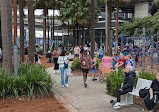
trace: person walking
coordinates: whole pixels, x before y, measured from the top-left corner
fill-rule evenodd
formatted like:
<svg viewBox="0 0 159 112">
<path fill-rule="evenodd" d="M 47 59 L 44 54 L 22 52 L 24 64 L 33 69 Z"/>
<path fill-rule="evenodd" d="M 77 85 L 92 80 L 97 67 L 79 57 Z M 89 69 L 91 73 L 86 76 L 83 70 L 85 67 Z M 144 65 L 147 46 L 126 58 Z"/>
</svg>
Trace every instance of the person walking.
<svg viewBox="0 0 159 112">
<path fill-rule="evenodd" d="M 78 45 L 76 45 L 74 49 L 75 57 L 74 55 L 75 58 L 79 57 L 80 51 L 80 49 Z"/>
<path fill-rule="evenodd" d="M 81 67 L 83 74 L 83 76 L 84 86 L 87 87 L 87 82 L 86 84 L 87 77 L 88 71 L 89 73 L 90 63 L 92 64 L 92 60 L 90 55 L 88 55 L 86 50 L 85 50 L 80 58 Z M 92 66 L 91 67 L 92 69 Z"/>
<path fill-rule="evenodd" d="M 54 65 L 55 63 L 54 72 L 52 73 L 57 73 L 57 70 L 59 70 L 59 64 L 57 63 L 58 59 L 58 57 L 59 57 L 61 53 L 58 49 L 58 48 L 57 46 L 55 51 L 53 51 Z"/>
<path fill-rule="evenodd" d="M 58 63 L 60 68 L 61 74 L 61 87 L 65 87 L 63 86 L 69 87 L 68 83 L 69 71 L 68 65 L 69 61 L 68 55 L 66 55 L 66 51 L 63 51 L 59 57 L 58 59 Z M 65 81 L 64 80 L 64 71 L 66 76 Z"/>
<path fill-rule="evenodd" d="M 112 64 L 114 70 L 115 68 L 115 64 L 116 66 L 118 59 L 119 61 L 119 56 L 118 58 L 117 54 L 114 54 L 113 58 L 112 58 L 113 60 Z"/>
<path fill-rule="evenodd" d="M 101 83 L 103 83 L 105 75 L 109 75 L 107 74 L 111 73 L 112 61 L 112 57 L 109 56 L 108 53 L 105 53 L 105 55 L 102 59 L 102 78 Z"/>
<path fill-rule="evenodd" d="M 96 70 L 97 58 L 94 57 L 92 62 L 92 66 L 91 70 L 93 75 L 93 77 L 92 81 L 98 80 L 95 78 L 96 72 Z"/>
</svg>

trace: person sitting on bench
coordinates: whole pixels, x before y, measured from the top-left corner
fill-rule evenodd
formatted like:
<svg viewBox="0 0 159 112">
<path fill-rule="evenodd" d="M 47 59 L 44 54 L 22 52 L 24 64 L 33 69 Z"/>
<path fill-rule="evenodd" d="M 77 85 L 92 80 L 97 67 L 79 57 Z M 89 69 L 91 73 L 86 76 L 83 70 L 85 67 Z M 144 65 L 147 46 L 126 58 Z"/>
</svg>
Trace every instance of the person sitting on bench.
<svg viewBox="0 0 159 112">
<path fill-rule="evenodd" d="M 149 90 L 149 94 L 144 98 L 144 101 L 146 106 L 149 111 L 150 112 L 156 112 L 157 110 L 156 103 L 157 103 L 159 99 L 158 100 L 159 96 L 159 73 L 157 73 L 155 81 L 154 79 Z"/>
<path fill-rule="evenodd" d="M 133 71 L 133 67 L 131 66 L 127 66 L 124 71 L 125 73 L 125 75 L 123 85 L 121 89 L 117 90 L 117 103 L 114 103 L 116 104 L 112 107 L 115 109 L 120 109 L 120 96 L 129 93 L 127 92 L 132 92 L 133 88 L 135 84 L 136 73 L 134 72 Z"/>
</svg>

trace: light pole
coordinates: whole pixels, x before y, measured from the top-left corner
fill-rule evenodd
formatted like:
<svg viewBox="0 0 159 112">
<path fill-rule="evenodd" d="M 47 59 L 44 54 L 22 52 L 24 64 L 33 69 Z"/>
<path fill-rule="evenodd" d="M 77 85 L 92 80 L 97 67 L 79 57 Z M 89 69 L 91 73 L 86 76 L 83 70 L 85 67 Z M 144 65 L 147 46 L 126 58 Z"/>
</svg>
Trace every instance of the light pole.
<svg viewBox="0 0 159 112">
<path fill-rule="evenodd" d="M 18 75 L 18 52 L 17 39 L 17 0 L 13 0 L 14 16 L 14 71 L 15 75 Z"/>
</svg>

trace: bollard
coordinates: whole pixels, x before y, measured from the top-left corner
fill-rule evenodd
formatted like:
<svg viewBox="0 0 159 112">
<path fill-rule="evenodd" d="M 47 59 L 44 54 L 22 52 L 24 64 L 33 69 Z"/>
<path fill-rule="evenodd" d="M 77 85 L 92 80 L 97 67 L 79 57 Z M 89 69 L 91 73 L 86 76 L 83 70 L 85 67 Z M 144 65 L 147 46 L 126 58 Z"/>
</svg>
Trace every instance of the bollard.
<svg viewBox="0 0 159 112">
<path fill-rule="evenodd" d="M 147 28 L 143 27 L 143 35 L 142 40 L 143 38 L 143 43 L 142 56 L 142 73 L 146 72 L 145 71 L 145 39 L 146 33 L 146 29 Z"/>
</svg>

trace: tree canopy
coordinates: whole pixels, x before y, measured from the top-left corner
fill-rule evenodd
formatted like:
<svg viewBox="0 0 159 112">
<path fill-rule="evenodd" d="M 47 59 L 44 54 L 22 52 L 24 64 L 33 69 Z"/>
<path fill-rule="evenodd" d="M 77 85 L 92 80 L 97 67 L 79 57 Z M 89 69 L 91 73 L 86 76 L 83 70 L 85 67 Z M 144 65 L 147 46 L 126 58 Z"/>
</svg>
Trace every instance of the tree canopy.
<svg viewBox="0 0 159 112">
<path fill-rule="evenodd" d="M 70 22 L 75 23 L 77 22 L 78 24 L 82 24 L 82 26 L 85 22 L 86 23 L 90 21 L 90 0 L 66 0 L 62 3 L 62 7 L 60 8 L 61 20 L 64 21 L 72 21 Z M 97 19 L 99 12 L 99 7 L 97 5 L 95 7 L 96 17 Z"/>
<path fill-rule="evenodd" d="M 138 29 L 138 34 L 142 34 L 142 28 L 145 27 L 146 27 L 146 31 L 147 33 L 151 32 L 152 29 L 154 32 L 154 33 L 158 33 L 157 32 L 159 29 L 159 24 L 158 26 L 159 22 L 159 12 L 158 12 L 152 16 L 147 17 L 143 18 L 134 18 L 132 22 L 127 22 L 123 23 L 120 27 L 119 25 L 119 32 L 120 34 L 123 30 L 124 34 L 129 35 L 136 35 L 133 33 L 137 30 L 135 29 Z"/>
</svg>

